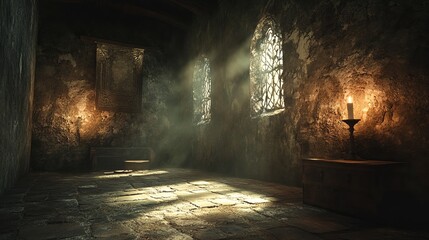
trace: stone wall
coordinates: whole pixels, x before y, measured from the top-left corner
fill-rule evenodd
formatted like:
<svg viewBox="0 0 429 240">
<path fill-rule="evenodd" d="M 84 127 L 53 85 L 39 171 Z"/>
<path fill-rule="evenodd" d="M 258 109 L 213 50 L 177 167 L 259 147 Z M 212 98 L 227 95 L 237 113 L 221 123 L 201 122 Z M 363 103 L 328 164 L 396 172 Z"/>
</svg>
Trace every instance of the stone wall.
<svg viewBox="0 0 429 240">
<path fill-rule="evenodd" d="M 35 50 L 37 35 L 37 8 L 35 0 L 4 0 L 0 4 L 0 113 L 0 194 L 14 183 L 17 178 L 28 171 L 30 153 L 32 104 L 33 100 L 33 91 L 35 56 Z"/>
<path fill-rule="evenodd" d="M 36 70 L 32 157 L 31 167 L 36 170 L 87 170 L 90 166 L 89 158 L 90 146 L 98 147 L 103 146 L 116 147 L 151 146 L 159 153 L 161 139 L 164 138 L 170 125 L 167 109 L 167 102 L 170 90 L 170 73 L 165 70 L 167 64 L 161 51 L 154 49 L 145 49 L 143 63 L 143 100 L 141 113 L 130 113 L 111 111 L 101 111 L 96 109 L 95 101 L 96 65 L 96 46 L 94 42 L 82 40 L 76 32 L 76 27 L 63 21 L 54 21 L 49 18 L 41 23 L 40 28 Z M 99 25 L 98 31 L 103 30 L 103 26 Z M 108 27 L 103 31 L 108 32 Z M 122 34 L 127 35 L 126 30 Z"/>
<path fill-rule="evenodd" d="M 209 124 L 194 126 L 193 165 L 197 167 L 226 172 L 240 176 L 254 177 L 297 185 L 301 182 L 301 157 L 346 158 L 348 154 L 348 127 L 340 120 L 347 116 L 346 99 L 349 94 L 354 97 L 355 116 L 362 119 L 357 125 L 355 135 L 358 155 L 362 158 L 407 162 L 408 184 L 411 194 L 410 199 L 422 203 L 428 199 L 429 179 L 429 163 L 427 159 L 429 152 L 429 96 L 428 65 L 429 49 L 427 44 L 429 36 L 426 30 L 429 26 L 428 11 L 429 5 L 423 1 L 394 0 L 390 1 L 254 1 L 247 2 L 221 1 L 218 12 L 210 17 L 200 18 L 189 35 L 188 50 L 190 62 L 200 54 L 207 54 L 212 62 L 213 81 L 212 86 L 212 120 Z M 285 109 L 281 114 L 250 119 L 249 68 L 250 44 L 257 22 L 269 13 L 281 26 L 283 36 Z M 184 81 L 191 82 L 192 74 L 187 74 Z M 188 98 L 188 108 L 192 110 L 192 99 Z M 190 84 L 188 93 L 192 94 Z"/>
</svg>

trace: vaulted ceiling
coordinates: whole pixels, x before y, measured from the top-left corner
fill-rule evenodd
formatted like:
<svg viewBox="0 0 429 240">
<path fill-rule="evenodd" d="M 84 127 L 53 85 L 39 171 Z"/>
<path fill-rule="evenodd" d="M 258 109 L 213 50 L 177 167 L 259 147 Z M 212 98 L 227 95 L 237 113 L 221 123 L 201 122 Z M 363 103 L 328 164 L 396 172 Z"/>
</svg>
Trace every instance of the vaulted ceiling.
<svg viewBox="0 0 429 240">
<path fill-rule="evenodd" d="M 150 39 L 147 44 L 152 45 L 158 43 L 162 40 L 167 38 L 184 36 L 195 18 L 199 16 L 211 14 L 216 8 L 217 4 L 217 0 L 40 0 L 39 5 L 41 22 L 48 21 L 65 21 L 81 35 L 87 35 L 91 37 L 102 37 L 113 38 L 112 40 L 124 41 L 120 35 L 125 32 L 131 33 L 134 31 L 139 31 L 143 34 L 150 35 Z M 110 34 L 105 33 L 111 30 Z"/>
</svg>

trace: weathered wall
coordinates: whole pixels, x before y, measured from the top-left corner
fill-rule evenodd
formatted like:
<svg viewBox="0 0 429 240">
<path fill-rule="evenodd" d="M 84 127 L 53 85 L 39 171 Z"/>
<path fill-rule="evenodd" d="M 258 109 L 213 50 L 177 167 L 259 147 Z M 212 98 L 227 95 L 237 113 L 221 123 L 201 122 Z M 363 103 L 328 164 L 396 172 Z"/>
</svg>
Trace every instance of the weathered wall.
<svg viewBox="0 0 429 240">
<path fill-rule="evenodd" d="M 145 49 L 143 61 L 143 111 L 139 113 L 127 113 L 96 110 L 95 99 L 96 43 L 88 41 L 83 41 L 76 33 L 76 28 L 62 21 L 53 21 L 49 19 L 41 23 L 40 28 L 37 63 L 36 67 L 35 100 L 32 157 L 31 167 L 37 170 L 84 170 L 90 168 L 89 155 L 91 146 L 114 146 L 118 147 L 149 146 L 158 152 L 160 148 L 160 141 L 164 138 L 169 127 L 168 115 L 166 102 L 170 91 L 170 73 L 165 70 L 166 64 L 160 51 L 152 49 Z M 106 27 L 105 32 L 110 31 Z"/>
<path fill-rule="evenodd" d="M 31 124 L 33 93 L 35 50 L 37 35 L 37 8 L 35 0 L 1 0 L 0 5 L 0 114 L 0 193 L 13 184 L 18 177 L 28 171 L 30 153 L 31 131 Z"/>
<path fill-rule="evenodd" d="M 427 160 L 429 141 L 429 101 L 428 60 L 429 54 L 427 29 L 429 25 L 427 12 L 429 5 L 423 1 L 394 0 L 390 1 L 253 1 L 249 2 L 221 1 L 218 13 L 213 16 L 202 19 L 195 25 L 189 39 L 190 60 L 202 53 L 208 55 L 212 62 L 213 79 L 212 102 L 212 120 L 210 124 L 195 126 L 193 150 L 194 166 L 233 173 L 237 175 L 255 177 L 299 185 L 301 181 L 301 157 L 347 158 L 348 132 L 346 125 L 340 120 L 346 117 L 346 97 L 352 94 L 355 104 L 355 115 L 363 120 L 356 125 L 357 154 L 366 159 L 377 159 L 407 162 L 408 178 L 413 201 L 423 203 L 428 199 L 429 179 L 429 164 Z M 258 20 L 266 14 L 271 14 L 280 24 L 283 32 L 285 111 L 274 116 L 251 119 L 249 109 L 249 72 L 250 42 Z M 186 81 L 190 82 L 192 76 L 188 73 Z M 192 108 L 190 98 L 187 107 Z"/>
</svg>

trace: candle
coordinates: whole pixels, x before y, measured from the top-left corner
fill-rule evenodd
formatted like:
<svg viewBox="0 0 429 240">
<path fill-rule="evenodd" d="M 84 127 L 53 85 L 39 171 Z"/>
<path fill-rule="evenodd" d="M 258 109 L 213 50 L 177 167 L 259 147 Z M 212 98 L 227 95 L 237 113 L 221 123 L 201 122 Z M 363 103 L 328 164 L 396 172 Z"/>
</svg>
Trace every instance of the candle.
<svg viewBox="0 0 429 240">
<path fill-rule="evenodd" d="M 347 101 L 347 107 L 348 119 L 354 119 L 353 106 L 353 100 L 351 96 L 348 96 Z"/>
</svg>

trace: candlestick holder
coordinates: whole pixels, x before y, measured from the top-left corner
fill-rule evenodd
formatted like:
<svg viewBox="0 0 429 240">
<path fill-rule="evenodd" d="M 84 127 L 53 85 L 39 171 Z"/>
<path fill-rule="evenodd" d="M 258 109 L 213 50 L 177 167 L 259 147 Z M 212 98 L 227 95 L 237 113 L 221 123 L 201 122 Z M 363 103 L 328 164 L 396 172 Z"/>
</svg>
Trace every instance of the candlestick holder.
<svg viewBox="0 0 429 240">
<path fill-rule="evenodd" d="M 354 144 L 354 126 L 361 120 L 359 119 L 343 119 L 342 121 L 346 123 L 349 127 L 350 143 L 350 150 L 349 148 L 350 158 L 353 159 L 357 159 L 357 157 Z"/>
</svg>

